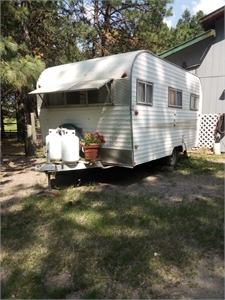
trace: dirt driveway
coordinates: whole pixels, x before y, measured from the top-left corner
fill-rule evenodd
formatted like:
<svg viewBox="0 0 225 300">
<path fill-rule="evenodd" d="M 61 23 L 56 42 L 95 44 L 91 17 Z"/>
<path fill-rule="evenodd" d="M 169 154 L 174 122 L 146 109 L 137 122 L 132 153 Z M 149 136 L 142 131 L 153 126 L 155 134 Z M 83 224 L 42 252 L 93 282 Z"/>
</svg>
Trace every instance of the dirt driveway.
<svg viewBox="0 0 225 300">
<path fill-rule="evenodd" d="M 180 202 L 185 194 L 190 202 L 199 195 L 204 198 L 204 195 L 216 197 L 221 197 L 224 192 L 224 174 L 218 174 L 218 176 L 197 175 L 189 176 L 182 171 L 176 172 L 162 172 L 161 166 L 154 164 L 150 165 L 149 164 L 134 168 L 134 170 L 117 168 L 113 168 L 105 170 L 98 170 L 85 172 L 81 171 L 76 173 L 72 172 L 67 172 L 59 175 L 53 182 L 55 188 L 59 188 L 63 185 L 73 185 L 81 189 L 87 184 L 96 183 L 96 189 L 103 190 L 107 193 L 111 194 L 116 193 L 137 195 L 150 193 L 156 193 L 161 195 L 161 201 L 173 205 L 174 202 Z M 30 158 L 23 156 L 4 156 L 1 171 L 1 201 L 12 201 L 16 204 L 19 199 L 26 196 L 39 193 L 47 188 L 47 178 L 45 174 L 34 172 L 34 166 L 46 161 L 44 158 Z M 224 299 L 224 262 L 222 257 L 215 252 L 209 252 L 202 257 L 202 259 L 196 268 L 196 285 L 194 289 L 188 285 L 188 278 L 183 278 L 183 283 L 181 287 L 171 287 L 170 292 L 170 299 L 175 298 L 185 290 L 185 296 L 181 299 Z M 74 298 L 71 294 L 68 298 Z M 196 298 L 196 288 L 198 296 Z M 224 162 L 224 158 L 220 159 Z"/>
</svg>

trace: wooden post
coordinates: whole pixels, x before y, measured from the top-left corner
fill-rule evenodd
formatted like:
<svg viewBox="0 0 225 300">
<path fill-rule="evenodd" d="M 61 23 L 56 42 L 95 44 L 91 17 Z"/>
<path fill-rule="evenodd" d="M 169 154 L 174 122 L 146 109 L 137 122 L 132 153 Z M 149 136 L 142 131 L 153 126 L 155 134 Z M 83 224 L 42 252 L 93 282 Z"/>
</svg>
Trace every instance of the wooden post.
<svg viewBox="0 0 225 300">
<path fill-rule="evenodd" d="M 33 142 L 32 135 L 32 125 L 27 125 L 27 135 L 26 142 L 27 156 L 34 156 L 36 152 L 36 145 L 34 140 Z"/>
<path fill-rule="evenodd" d="M 36 129 L 35 118 L 35 114 L 33 113 L 30 114 L 31 119 L 32 133 L 32 138 L 33 142 L 37 143 L 36 142 L 36 138 L 37 140 L 36 133 Z"/>
</svg>

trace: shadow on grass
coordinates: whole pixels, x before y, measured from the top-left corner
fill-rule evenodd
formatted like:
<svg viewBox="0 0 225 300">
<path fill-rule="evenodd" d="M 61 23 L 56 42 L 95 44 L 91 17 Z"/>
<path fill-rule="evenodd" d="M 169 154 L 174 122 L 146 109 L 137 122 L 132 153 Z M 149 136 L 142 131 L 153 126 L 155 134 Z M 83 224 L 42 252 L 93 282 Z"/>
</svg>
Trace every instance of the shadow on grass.
<svg viewBox="0 0 225 300">
<path fill-rule="evenodd" d="M 149 176 L 153 176 L 159 174 L 163 167 L 163 160 L 157 160 L 151 162 L 136 166 L 134 169 L 115 167 L 107 169 L 92 169 L 77 171 L 64 172 L 60 172 L 56 174 L 56 178 L 52 180 L 53 187 L 62 187 L 86 185 L 92 185 L 96 183 L 104 183 L 117 186 L 122 186 L 126 187 L 136 182 L 141 181 Z M 191 156 L 187 159 L 184 155 L 180 155 L 178 163 L 174 171 L 175 174 L 181 170 L 185 170 L 187 175 L 199 175 L 197 174 L 206 175 L 216 175 L 218 171 L 224 171 L 224 165 L 220 162 L 210 160 L 211 157 L 203 156 Z M 165 171 L 169 176 L 173 177 L 173 173 L 167 172 L 167 168 Z"/>
<path fill-rule="evenodd" d="M 54 199 L 45 196 L 41 198 L 24 199 L 21 204 L 21 210 L 3 214 L 2 225 L 2 242 L 3 257 L 2 266 L 6 273 L 2 280 L 2 298 L 9 298 L 13 295 L 17 298 L 43 299 L 64 298 L 70 293 L 77 292 L 81 298 L 131 298 L 135 296 L 139 298 L 160 298 L 160 291 L 155 288 L 161 286 L 161 293 L 175 281 L 179 285 L 183 276 L 188 273 L 193 277 L 196 265 L 206 252 L 210 251 L 222 258 L 223 254 L 223 234 L 221 210 L 222 199 L 214 199 L 209 202 L 199 199 L 191 203 L 182 202 L 172 207 L 158 205 L 156 196 L 135 197 L 117 196 L 110 198 L 103 193 L 87 192 L 79 195 L 79 199 L 71 205 L 63 198 L 67 195 Z"/>
<path fill-rule="evenodd" d="M 56 184 L 68 187 L 61 190 L 60 196 L 56 198 L 44 194 L 34 197 L 28 197 L 18 202 L 15 207 L 3 202 L 2 211 L 2 298 L 41 299 L 54 299 L 65 298 L 69 295 L 74 295 L 78 298 L 88 299 L 117 298 L 171 298 L 170 287 L 182 286 L 182 282 L 189 275 L 191 284 L 195 284 L 195 270 L 200 260 L 213 254 L 223 261 L 223 199 L 219 197 L 196 197 L 191 203 L 184 197 L 181 201 L 173 205 L 161 204 L 159 194 L 148 193 L 140 196 L 134 196 L 127 194 L 121 194 L 117 191 L 111 194 L 103 190 L 97 192 L 91 183 L 96 182 L 108 183 L 126 188 L 133 183 L 140 182 L 150 174 L 157 175 L 157 166 L 149 170 L 149 164 L 133 170 L 116 168 L 105 170 L 93 170 L 84 173 L 79 171 L 79 177 L 86 187 L 82 191 L 69 187 L 76 184 L 71 174 L 60 174 L 66 181 L 56 178 Z M 206 283 L 204 293 L 210 295 L 216 292 Z M 156 177 L 156 184 L 161 185 L 160 178 Z M 185 290 L 177 298 L 185 296 Z M 212 165 L 214 169 L 218 170 L 218 165 Z M 197 299 L 199 295 L 195 294 L 191 297 Z M 166 174 L 169 181 L 171 174 Z M 217 279 L 222 279 L 219 274 Z"/>
</svg>

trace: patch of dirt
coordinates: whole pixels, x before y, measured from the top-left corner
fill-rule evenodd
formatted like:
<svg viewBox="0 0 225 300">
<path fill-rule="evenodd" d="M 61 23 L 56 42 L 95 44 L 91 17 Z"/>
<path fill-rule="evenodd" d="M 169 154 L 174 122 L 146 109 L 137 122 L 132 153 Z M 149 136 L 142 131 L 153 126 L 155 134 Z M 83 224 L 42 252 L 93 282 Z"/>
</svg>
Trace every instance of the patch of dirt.
<svg viewBox="0 0 225 300">
<path fill-rule="evenodd" d="M 137 167 L 133 170 L 124 168 L 114 168 L 102 170 L 98 169 L 94 170 L 59 173 L 52 182 L 55 188 L 59 187 L 63 184 L 70 185 L 82 190 L 86 184 L 94 184 L 97 191 L 103 191 L 109 196 L 116 193 L 137 195 L 146 194 L 152 194 L 156 193 L 161 195 L 161 203 L 164 204 L 172 205 L 185 199 L 185 201 L 192 201 L 198 197 L 221 197 L 224 193 L 224 174 L 219 174 L 215 176 L 199 175 L 189 175 L 184 172 L 168 170 L 164 173 L 161 167 L 154 164 L 147 164 Z M 159 293 L 161 299 L 224 299 L 224 263 L 223 259 L 213 252 L 209 251 L 196 266 L 195 273 L 192 278 L 180 278 L 180 286 L 172 285 L 165 290 Z M 15 205 L 20 198 L 33 194 L 37 194 L 48 188 L 48 183 L 45 173 L 34 172 L 34 166 L 46 162 L 45 158 L 36 158 L 21 156 L 3 156 L 1 171 L 1 201 L 12 201 Z M 60 274 L 63 283 L 68 280 L 68 284 L 72 284 L 68 275 Z M 78 294 L 70 294 L 66 299 L 79 298 Z M 224 157 L 221 156 L 221 162 L 224 162 Z M 48 283 L 54 286 L 55 282 Z M 59 278 L 55 278 L 56 283 Z"/>
<path fill-rule="evenodd" d="M 24 142 L 20 141 L 16 140 L 18 139 L 12 138 L 14 139 L 3 139 L 1 142 L 1 151 L 3 155 L 10 155 L 12 154 L 18 156 L 25 156 L 25 146 Z"/>
<path fill-rule="evenodd" d="M 43 163 L 47 160 L 40 158 L 35 158 L 23 156 L 4 156 L 2 160 L 1 170 L 0 175 L 1 173 L 1 188 L 0 186 L 1 194 L 1 201 L 5 201 L 8 199 L 18 199 L 22 197 L 25 197 L 32 194 L 36 194 L 46 188 L 47 184 L 47 178 L 45 173 L 38 173 L 34 171 L 34 166 Z"/>
</svg>

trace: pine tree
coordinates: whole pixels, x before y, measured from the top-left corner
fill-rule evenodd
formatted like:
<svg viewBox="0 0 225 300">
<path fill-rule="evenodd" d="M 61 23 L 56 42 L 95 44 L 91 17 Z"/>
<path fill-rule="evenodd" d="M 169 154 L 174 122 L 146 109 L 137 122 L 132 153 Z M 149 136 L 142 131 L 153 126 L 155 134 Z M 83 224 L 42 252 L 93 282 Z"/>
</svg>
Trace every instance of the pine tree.
<svg viewBox="0 0 225 300">
<path fill-rule="evenodd" d="M 34 81 L 43 69 L 44 68 L 44 64 L 39 57 L 31 54 L 28 47 L 25 45 L 28 39 L 25 21 L 27 17 L 27 9 L 23 3 L 6 1 L 1 3 L 1 25 L 2 29 L 1 34 L 1 44 L 0 48 L 1 64 L 1 102 L 2 112 L 1 119 L 3 120 L 4 116 L 15 108 L 17 114 L 18 122 L 25 123 L 27 118 L 26 114 L 23 115 L 19 112 L 26 111 L 27 106 L 31 103 L 21 103 L 21 99 L 24 98 L 24 93 L 26 93 L 32 88 Z M 20 9 L 18 9 L 18 5 L 20 5 Z M 21 36 L 21 31 L 24 34 Z"/>
<path fill-rule="evenodd" d="M 92 54 L 92 57 L 96 57 L 142 49 L 147 49 L 153 52 L 156 52 L 163 47 L 166 34 L 169 29 L 163 22 L 163 18 L 172 14 L 171 8 L 167 9 L 167 4 L 174 2 L 171 0 L 147 0 L 125 1 L 118 0 L 108 1 L 101 0 L 103 1 L 89 0 L 91 1 L 84 1 L 85 4 L 83 17 L 84 23 L 88 24 L 94 30 L 89 32 L 86 44 L 81 44 L 85 46 L 85 50 Z"/>
<path fill-rule="evenodd" d="M 204 32 L 204 31 L 200 23 L 199 24 L 199 19 L 203 17 L 204 15 L 203 11 L 200 11 L 196 13 L 197 14 L 193 16 L 192 17 L 190 12 L 187 8 L 183 13 L 180 19 L 178 20 L 176 28 L 174 32 L 174 46 L 181 43 L 185 42 Z"/>
<path fill-rule="evenodd" d="M 46 67 L 78 60 L 84 57 L 77 46 L 78 40 L 82 35 L 81 31 L 88 26 L 82 24 L 81 20 L 76 19 L 76 9 L 70 10 L 70 6 L 66 5 L 66 1 L 30 1 L 10 0 L 1 3 L 1 43 L 0 47 L 1 61 L 1 83 L 2 105 L 3 109 L 2 118 L 7 111 L 6 108 L 13 105 L 17 115 L 17 121 L 24 124 L 28 123 L 30 112 L 35 110 L 35 102 L 34 98 L 28 95 L 28 92 L 35 88 L 37 79 L 43 69 Z M 74 3 L 80 1 L 69 1 Z"/>
</svg>

